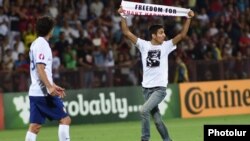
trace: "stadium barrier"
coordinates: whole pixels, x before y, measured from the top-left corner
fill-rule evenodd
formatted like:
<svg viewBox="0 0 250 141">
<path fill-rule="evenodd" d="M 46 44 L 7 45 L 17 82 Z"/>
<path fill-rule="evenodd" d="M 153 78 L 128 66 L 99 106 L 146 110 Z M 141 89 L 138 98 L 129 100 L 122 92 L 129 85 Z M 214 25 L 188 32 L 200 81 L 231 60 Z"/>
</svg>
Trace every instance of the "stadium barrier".
<svg viewBox="0 0 250 141">
<path fill-rule="evenodd" d="M 235 115 L 244 114 L 250 114 L 250 87 L 249 89 L 250 79 L 246 80 L 242 80 L 220 81 L 202 82 L 190 83 L 183 83 L 179 85 L 180 93 L 181 113 L 181 117 L 184 118 L 207 117 L 210 116 Z"/>
<path fill-rule="evenodd" d="M 159 105 L 160 111 L 164 119 L 175 118 L 194 118 L 214 116 L 249 114 L 250 112 L 249 108 L 250 104 L 250 91 L 249 87 L 250 79 L 244 80 L 217 81 L 201 82 L 184 83 L 176 84 L 170 84 L 166 90 L 167 95 L 163 101 Z M 67 95 L 64 99 L 65 107 L 72 119 L 72 124 L 86 124 L 101 123 L 125 121 L 135 121 L 140 119 L 139 112 L 140 107 L 143 103 L 143 99 L 141 90 L 142 88 L 138 86 L 132 87 L 124 87 L 102 88 L 89 89 L 69 90 L 66 91 Z M 0 117 L 4 115 L 3 125 L 4 129 L 27 128 L 29 120 L 29 99 L 27 93 L 5 93 L 4 95 L 0 94 L 0 107 L 3 107 L 3 110 L 0 110 Z M 45 126 L 55 125 L 57 122 L 47 122 Z M 1 104 L 1 98 L 2 96 L 2 103 Z"/>
<path fill-rule="evenodd" d="M 4 94 L 0 93 L 0 130 L 4 129 L 4 112 L 3 99 L 3 95 Z"/>
<path fill-rule="evenodd" d="M 109 122 L 130 121 L 135 121 L 140 119 L 139 112 L 140 107 L 143 103 L 143 99 L 141 89 L 141 87 L 136 86 L 134 87 L 125 87 L 103 88 L 90 89 L 70 90 L 66 91 L 67 95 L 63 100 L 64 100 L 65 107 L 69 114 L 72 119 L 72 124 L 82 124 L 105 123 Z M 4 112 L 4 120 L 4 124 L 5 129 L 27 128 L 29 121 L 29 99 L 27 93 L 7 93 L 3 95 L 2 94 L 4 103 L 3 102 Z M 178 89 L 178 85 L 174 84 L 170 84 L 167 90 L 168 95 L 162 102 L 159 106 L 161 112 L 164 118 L 175 118 L 180 117 L 179 100 Z M 48 121 L 45 126 L 49 126 L 57 124 L 55 122 L 50 122 Z"/>
</svg>

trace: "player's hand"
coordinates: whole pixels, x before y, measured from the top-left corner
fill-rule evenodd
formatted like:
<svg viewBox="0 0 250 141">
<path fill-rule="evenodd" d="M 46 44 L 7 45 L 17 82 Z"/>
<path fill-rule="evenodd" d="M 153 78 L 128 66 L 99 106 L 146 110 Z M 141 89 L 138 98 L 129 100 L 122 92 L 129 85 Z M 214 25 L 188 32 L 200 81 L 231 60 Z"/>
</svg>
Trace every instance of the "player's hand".
<svg viewBox="0 0 250 141">
<path fill-rule="evenodd" d="M 187 18 L 191 18 L 195 16 L 194 12 L 191 10 L 188 12 L 188 16 L 190 16 Z"/>
<path fill-rule="evenodd" d="M 55 85 L 56 91 L 57 91 L 57 95 L 61 98 L 64 98 L 66 96 L 65 91 L 65 89 L 57 85 Z"/>
<path fill-rule="evenodd" d="M 57 92 L 56 88 L 53 86 L 49 87 L 48 88 L 48 92 L 51 96 L 55 96 L 58 95 Z"/>
<path fill-rule="evenodd" d="M 54 84 L 54 85 L 48 88 L 48 91 L 51 96 L 59 96 L 60 98 L 64 98 L 65 94 L 65 89 L 61 87 Z"/>
</svg>

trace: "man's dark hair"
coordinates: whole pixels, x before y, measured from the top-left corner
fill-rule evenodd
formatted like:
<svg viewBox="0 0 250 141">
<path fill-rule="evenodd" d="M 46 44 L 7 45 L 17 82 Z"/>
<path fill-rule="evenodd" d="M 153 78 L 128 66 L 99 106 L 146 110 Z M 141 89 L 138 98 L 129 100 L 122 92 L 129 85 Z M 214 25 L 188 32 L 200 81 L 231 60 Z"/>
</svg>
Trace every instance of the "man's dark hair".
<svg viewBox="0 0 250 141">
<path fill-rule="evenodd" d="M 51 17 L 47 16 L 43 16 L 39 18 L 38 19 L 36 23 L 36 31 L 38 36 L 42 36 L 43 37 L 49 34 L 49 32 L 53 29 L 54 25 L 54 21 Z"/>
<path fill-rule="evenodd" d="M 155 25 L 151 25 L 149 28 L 149 34 L 150 40 L 152 38 L 152 34 L 157 34 L 158 29 L 163 28 L 164 28 L 163 25 L 157 24 Z"/>
</svg>

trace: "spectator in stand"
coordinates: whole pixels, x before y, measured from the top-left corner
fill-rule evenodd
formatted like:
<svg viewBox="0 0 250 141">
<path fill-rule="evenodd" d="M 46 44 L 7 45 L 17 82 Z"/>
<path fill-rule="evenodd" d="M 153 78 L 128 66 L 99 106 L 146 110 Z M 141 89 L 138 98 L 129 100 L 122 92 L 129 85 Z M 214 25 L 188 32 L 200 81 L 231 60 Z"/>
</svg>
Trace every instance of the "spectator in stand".
<svg viewBox="0 0 250 141">
<path fill-rule="evenodd" d="M 175 71 L 175 75 L 174 82 L 176 83 L 189 82 L 189 74 L 188 69 L 186 65 L 182 60 L 181 57 L 177 56 L 176 59 L 177 66 Z"/>
<path fill-rule="evenodd" d="M 234 75 L 233 74 L 235 80 L 236 79 L 242 79 L 246 78 L 246 73 L 247 75 L 246 70 L 246 68 L 250 66 L 246 66 L 243 60 L 243 57 L 241 52 L 239 51 L 238 50 L 237 55 L 235 59 L 234 70 L 233 69 Z"/>
<path fill-rule="evenodd" d="M 66 46 L 65 50 L 63 54 L 64 64 L 66 69 L 71 70 L 77 70 L 77 60 L 76 56 L 77 58 L 76 50 L 72 47 L 74 46 Z"/>
<path fill-rule="evenodd" d="M 213 18 L 217 18 L 217 16 L 221 13 L 221 9 L 223 9 L 223 2 L 220 0 L 211 0 L 213 1 L 209 2 L 210 14 L 211 17 Z"/>
<path fill-rule="evenodd" d="M 55 45 L 53 49 L 54 51 L 55 49 L 58 53 L 58 55 L 62 64 L 64 61 L 63 55 L 65 50 L 68 45 L 69 47 L 69 43 L 67 39 L 66 41 L 65 34 L 65 33 L 61 31 L 59 35 L 59 39 L 56 43 L 55 41 Z"/>
<path fill-rule="evenodd" d="M 249 38 L 247 34 L 248 34 L 246 31 L 242 31 L 239 41 L 239 49 L 243 56 L 245 56 L 246 52 L 247 52 L 247 48 L 250 48 L 250 36 Z"/>
<path fill-rule="evenodd" d="M 19 29 L 20 15 L 18 13 L 18 6 L 15 4 L 11 4 L 10 6 L 10 10 L 7 15 L 9 16 L 7 17 L 11 20 L 9 21 L 10 23 L 10 40 L 12 40 L 14 36 L 20 34 Z"/>
<path fill-rule="evenodd" d="M 70 43 L 68 44 L 72 44 L 74 39 L 79 37 L 78 31 L 77 33 L 74 28 L 70 26 L 68 20 L 66 21 L 65 19 L 63 22 L 63 27 L 62 25 L 61 31 L 64 32 L 65 39 Z"/>
<path fill-rule="evenodd" d="M 55 82 L 55 83 L 59 83 L 60 81 L 59 82 L 60 78 L 60 71 L 61 65 L 60 58 L 58 56 L 58 52 L 55 50 L 53 50 L 52 53 L 53 57 L 52 64 L 52 72 L 54 75 L 53 74 L 53 78 Z"/>
<path fill-rule="evenodd" d="M 4 56 L 3 61 L 4 70 L 11 72 L 13 69 L 15 59 L 14 61 L 13 56 L 13 54 L 12 49 L 8 48 L 10 49 L 6 49 L 5 52 Z"/>
<path fill-rule="evenodd" d="M 77 3 L 77 10 L 79 17 L 80 22 L 81 20 L 82 25 L 85 25 L 86 21 L 87 23 L 88 17 L 88 13 L 89 9 L 88 11 L 88 6 L 86 2 L 86 0 L 79 0 Z"/>
<path fill-rule="evenodd" d="M 24 41 L 25 47 L 25 48 L 28 52 L 30 46 L 29 46 L 37 37 L 37 35 L 35 31 L 34 26 L 30 23 L 28 23 L 27 26 L 27 30 L 23 32 L 22 33 L 22 37 Z"/>
<path fill-rule="evenodd" d="M 90 7 L 90 13 L 92 17 L 96 17 L 96 18 L 100 17 L 100 16 L 102 13 L 104 7 L 103 3 L 99 0 L 93 0 L 92 2 L 91 0 Z"/>
<path fill-rule="evenodd" d="M 227 38 L 224 47 L 223 45 L 222 58 L 226 60 L 233 57 L 233 47 L 232 42 L 230 38 Z"/>
<path fill-rule="evenodd" d="M 62 30 L 62 23 L 60 17 L 58 16 L 55 20 L 55 27 L 54 28 L 52 37 L 50 41 L 54 43 L 57 42 L 58 42 L 58 41 L 60 37 L 60 35 L 62 31 L 61 28 Z"/>
<path fill-rule="evenodd" d="M 120 52 L 117 57 L 117 59 L 115 63 L 115 65 L 117 68 L 115 70 L 114 82 L 114 86 L 125 86 L 132 85 L 132 81 L 131 83 L 129 76 L 130 70 L 131 65 L 132 67 L 132 60 L 128 57 L 125 56 L 129 56 L 128 52 Z"/>
<path fill-rule="evenodd" d="M 103 54 L 104 52 L 104 64 L 106 83 L 105 83 L 106 85 L 104 86 L 109 87 L 113 86 L 113 74 L 114 70 L 113 68 L 115 64 L 114 55 L 114 50 L 112 46 L 110 45 L 104 50 Z"/>
<path fill-rule="evenodd" d="M 93 49 L 92 48 L 92 42 L 90 40 L 86 39 L 84 40 L 87 42 L 78 42 L 77 55 L 78 60 L 77 61 L 77 66 L 83 68 L 84 70 L 84 75 L 82 79 L 84 80 L 84 87 L 88 88 L 92 88 L 94 77 L 94 70 L 93 72 L 94 64 L 94 58 L 92 54 Z M 82 41 L 84 41 L 83 39 Z"/>
<path fill-rule="evenodd" d="M 115 12 L 116 13 L 113 13 L 111 18 L 112 20 L 112 26 L 113 24 L 112 29 L 111 36 L 112 42 L 113 40 L 116 44 L 117 43 L 121 42 L 122 33 L 121 31 L 120 24 L 121 18 L 119 14 Z"/>
<path fill-rule="evenodd" d="M 50 15 L 54 18 L 56 18 L 57 17 L 59 13 L 56 2 L 52 0 L 52 1 L 48 3 L 48 7 Z"/>
<path fill-rule="evenodd" d="M 216 26 L 215 20 L 214 22 L 213 20 L 210 24 L 210 26 L 208 30 L 208 36 L 211 37 L 216 35 L 219 31 L 217 27 Z"/>
<path fill-rule="evenodd" d="M 211 55 L 212 58 L 211 59 L 219 61 L 222 60 L 221 52 L 219 48 L 217 47 L 216 43 L 213 43 L 211 46 L 211 53 L 212 57 Z"/>
<path fill-rule="evenodd" d="M 110 36 L 112 35 L 108 35 L 112 32 L 108 32 L 112 29 L 113 24 L 112 21 L 112 16 L 111 12 L 110 7 L 107 7 L 103 8 L 103 9 L 102 13 L 99 18 L 99 23 L 102 28 L 102 30 L 107 34 L 105 35 Z"/>
<path fill-rule="evenodd" d="M 16 91 L 20 91 L 23 92 L 27 90 L 29 85 L 27 79 L 26 79 L 29 75 L 29 64 L 24 54 L 20 53 L 18 54 L 18 58 L 14 63 L 14 71 L 18 73 L 15 73 L 13 83 L 14 83 L 14 87 L 12 88 Z"/>
<path fill-rule="evenodd" d="M 192 9 L 195 9 L 197 1 L 198 0 L 188 0 L 188 7 Z"/>
<path fill-rule="evenodd" d="M 13 45 L 11 45 L 15 52 L 16 51 L 18 53 L 23 53 L 24 54 L 26 52 L 24 43 L 23 42 L 21 39 L 20 35 L 16 35 L 14 38 L 14 39 L 11 44 Z"/>
<path fill-rule="evenodd" d="M 23 53 L 19 53 L 18 55 L 18 59 L 16 61 L 15 59 L 14 65 L 14 69 L 15 71 L 24 72 L 28 73 L 29 71 L 29 64 L 24 54 Z"/>
<path fill-rule="evenodd" d="M 1 45 L 1 49 L 3 53 L 3 57 L 4 56 L 4 52 L 8 49 L 12 49 L 10 41 L 11 40 L 7 37 L 9 36 L 3 36 L 2 39 Z"/>
<path fill-rule="evenodd" d="M 203 27 L 207 25 L 208 23 L 209 25 L 209 18 L 207 14 L 207 12 L 205 8 L 201 8 L 201 12 L 197 15 L 197 19 L 199 20 L 201 27 Z"/>
<path fill-rule="evenodd" d="M 9 32 L 9 27 L 8 29 L 9 23 L 9 19 L 7 15 L 5 14 L 4 9 L 4 8 L 0 6 L 0 36 L 6 36 Z"/>
</svg>

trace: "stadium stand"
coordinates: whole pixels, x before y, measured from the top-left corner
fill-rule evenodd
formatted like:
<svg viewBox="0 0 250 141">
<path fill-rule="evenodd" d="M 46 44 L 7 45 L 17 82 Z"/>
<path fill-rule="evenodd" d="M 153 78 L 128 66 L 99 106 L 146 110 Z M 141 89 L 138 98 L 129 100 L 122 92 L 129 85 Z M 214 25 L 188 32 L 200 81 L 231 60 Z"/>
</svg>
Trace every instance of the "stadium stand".
<svg viewBox="0 0 250 141">
<path fill-rule="evenodd" d="M 54 57 L 53 62 L 53 66 L 55 73 L 54 77 L 58 84 L 68 89 L 105 87 L 122 86 L 140 85 L 141 79 L 141 66 L 138 51 L 123 37 L 120 27 L 120 17 L 117 13 L 117 10 L 120 5 L 121 1 L 117 0 L 31 0 L 27 1 L 23 0 L 0 0 L 0 88 L 2 92 L 14 92 L 27 91 L 30 83 L 29 74 L 29 62 L 28 58 L 29 46 L 36 37 L 34 26 L 37 17 L 41 15 L 48 15 L 55 18 L 56 24 L 51 42 Z M 196 16 L 192 21 L 188 36 L 185 40 L 178 44 L 178 48 L 170 57 L 169 71 L 170 83 L 174 83 L 177 67 L 176 58 L 181 58 L 187 67 L 189 81 L 205 81 L 222 80 L 245 79 L 250 78 L 250 5 L 249 0 L 140 0 L 133 0 L 139 2 L 169 5 L 190 8 L 195 11 Z M 147 38 L 149 34 L 145 31 L 149 25 L 155 22 L 164 24 L 168 38 L 172 38 L 181 28 L 182 23 L 184 19 L 179 17 L 130 16 L 128 20 L 128 25 L 138 37 Z"/>
</svg>

